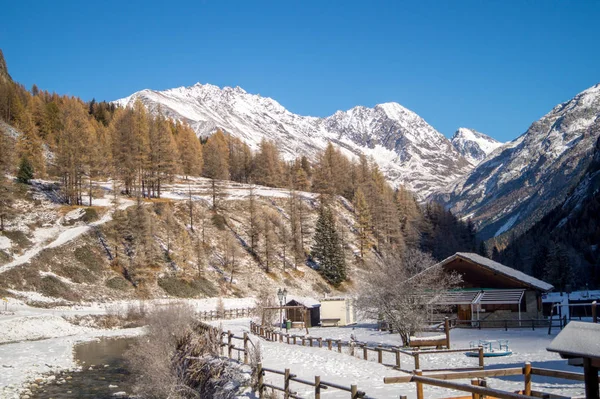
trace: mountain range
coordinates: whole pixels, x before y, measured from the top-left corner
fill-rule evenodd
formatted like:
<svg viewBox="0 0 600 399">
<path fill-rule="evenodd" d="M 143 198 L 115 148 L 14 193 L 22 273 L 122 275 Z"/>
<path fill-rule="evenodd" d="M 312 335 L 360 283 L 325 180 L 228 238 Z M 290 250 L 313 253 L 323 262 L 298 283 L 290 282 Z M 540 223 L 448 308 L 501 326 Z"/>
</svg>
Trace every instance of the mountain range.
<svg viewBox="0 0 600 399">
<path fill-rule="evenodd" d="M 447 187 L 431 197 L 443 203 L 456 214 L 474 221 L 478 228 L 479 236 L 484 239 L 501 236 L 509 232 L 519 234 L 529 228 L 552 209 L 562 202 L 577 183 L 589 165 L 595 144 L 600 134 L 600 83 L 578 94 L 572 99 L 556 106 L 547 114 L 532 124 L 526 132 L 516 139 L 496 149 L 472 170 Z"/>
<path fill-rule="evenodd" d="M 115 102 L 121 106 L 130 106 L 138 99 L 152 112 L 161 112 L 167 116 L 189 123 L 199 136 L 208 136 L 219 128 L 243 140 L 255 150 L 263 138 L 275 142 L 285 159 L 293 159 L 302 154 L 312 158 L 330 142 L 340 147 L 348 155 L 373 157 L 388 180 L 395 185 L 404 184 L 422 199 L 452 182 L 469 171 L 473 165 L 473 160 L 462 155 L 463 148 L 456 149 L 452 142 L 432 127 L 421 117 L 397 103 L 383 103 L 372 108 L 358 106 L 346 111 L 339 111 L 328 117 L 322 118 L 298 115 L 290 112 L 273 99 L 249 93 L 240 88 L 223 87 L 199 83 L 189 87 L 181 87 L 163 91 L 143 90 Z M 472 149 L 479 142 L 475 141 L 465 151 L 466 156 L 480 156 L 490 148 Z M 487 136 L 478 133 L 477 141 Z"/>
<path fill-rule="evenodd" d="M 402 184 L 414 192 L 421 200 L 432 199 L 440 202 L 463 219 L 471 219 L 477 227 L 480 238 L 485 239 L 506 235 L 509 231 L 521 233 L 562 202 L 587 168 L 592 150 L 599 134 L 600 85 L 593 86 L 566 102 L 558 105 L 538 121 L 534 122 L 525 133 L 509 143 L 502 143 L 473 129 L 459 128 L 450 141 L 415 113 L 395 102 L 379 104 L 371 108 L 360 106 L 322 118 L 293 114 L 271 98 L 248 93 L 242 89 L 199 83 L 189 87 L 181 87 L 163 91 L 143 90 L 115 102 L 119 105 L 130 106 L 139 99 L 151 112 L 161 112 L 169 117 L 189 123 L 199 136 L 208 136 L 219 128 L 240 138 L 256 150 L 262 139 L 274 141 L 287 160 L 304 154 L 311 158 L 329 142 L 339 146 L 347 155 L 373 157 L 388 180 L 395 185 Z"/>
</svg>

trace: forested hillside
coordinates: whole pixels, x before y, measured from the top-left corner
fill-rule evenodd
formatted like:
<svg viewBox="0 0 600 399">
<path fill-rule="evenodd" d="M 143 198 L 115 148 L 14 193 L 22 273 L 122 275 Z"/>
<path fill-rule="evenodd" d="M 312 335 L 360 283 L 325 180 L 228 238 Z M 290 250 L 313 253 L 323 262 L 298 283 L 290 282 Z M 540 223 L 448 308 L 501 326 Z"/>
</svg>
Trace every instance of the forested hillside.
<svg viewBox="0 0 600 399">
<path fill-rule="evenodd" d="M 182 295 L 189 296 L 242 295 L 272 285 L 290 285 L 300 292 L 323 293 L 332 290 L 348 290 L 360 284 L 360 270 L 366 270 L 386 252 L 402 254 L 407 247 L 423 250 L 441 259 L 459 250 L 468 251 L 476 249 L 474 226 L 461 222 L 437 204 L 419 205 L 412 193 L 402 188 L 392 189 L 375 163 L 364 156 L 352 161 L 330 143 L 312 162 L 303 156 L 285 163 L 274 144 L 263 139 L 257 152 L 238 139 L 219 131 L 201 142 L 187 125 L 148 113 L 139 101 L 130 108 L 119 108 L 105 102 L 86 102 L 74 97 L 62 96 L 33 87 L 30 91 L 6 77 L 0 84 L 0 147 L 2 172 L 0 182 L 0 272 L 4 289 L 41 292 L 50 296 L 94 297 Z"/>
</svg>

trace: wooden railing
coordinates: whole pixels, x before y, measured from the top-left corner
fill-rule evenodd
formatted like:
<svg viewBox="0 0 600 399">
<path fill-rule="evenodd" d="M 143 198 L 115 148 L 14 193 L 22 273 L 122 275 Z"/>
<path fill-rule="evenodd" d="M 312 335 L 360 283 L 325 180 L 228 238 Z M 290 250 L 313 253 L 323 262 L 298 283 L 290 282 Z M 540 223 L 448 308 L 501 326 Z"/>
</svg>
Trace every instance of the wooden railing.
<svg viewBox="0 0 600 399">
<path fill-rule="evenodd" d="M 293 392 L 290 386 L 292 382 L 304 385 L 314 387 L 314 399 L 321 399 L 321 390 L 335 389 L 348 392 L 351 399 L 356 399 L 365 397 L 366 393 L 358 390 L 357 385 L 345 386 L 321 380 L 320 376 L 315 376 L 313 381 L 304 380 L 299 378 L 288 369 L 283 371 L 266 368 L 259 363 L 258 368 L 258 386 L 259 398 L 264 398 L 265 390 L 269 389 L 283 392 L 285 398 L 302 399 L 295 390 Z M 264 382 L 264 377 L 265 373 L 270 373 L 283 376 L 283 386 L 279 386 Z"/>
<path fill-rule="evenodd" d="M 251 317 L 254 310 L 254 308 L 237 308 L 235 309 L 225 309 L 221 311 L 217 310 L 203 311 L 198 312 L 200 320 L 209 321 L 213 320 L 226 319 L 233 319 L 240 318 Z"/>
<path fill-rule="evenodd" d="M 424 375 L 422 370 L 415 370 L 414 374 L 406 376 L 390 377 L 384 378 L 384 383 L 389 384 L 414 382 L 416 385 L 417 399 L 424 399 L 424 385 L 428 385 L 451 389 L 471 393 L 473 397 L 478 399 L 484 396 L 502 399 L 522 399 L 534 397 L 561 397 L 558 395 L 552 395 L 541 392 L 536 392 L 532 390 L 532 376 L 537 375 L 579 381 L 584 381 L 584 374 L 539 368 L 533 368 L 529 362 L 522 367 L 488 370 L 436 373 Z M 486 385 L 484 378 L 493 377 L 513 376 L 516 375 L 524 375 L 524 389 L 518 393 L 489 388 Z M 470 379 L 472 384 L 467 384 L 449 381 L 449 380 Z"/>
<path fill-rule="evenodd" d="M 379 345 L 374 347 L 358 341 L 345 341 L 338 339 L 333 339 L 303 335 L 290 334 L 250 322 L 250 332 L 269 341 L 279 342 L 288 344 L 322 348 L 332 350 L 336 349 L 340 354 L 342 351 L 342 346 L 348 348 L 349 354 L 365 360 L 369 360 L 369 352 L 376 354 L 377 362 L 380 364 L 410 373 L 414 370 L 421 369 L 421 360 L 423 356 L 434 354 L 446 354 L 462 352 L 462 353 L 478 351 L 478 367 L 463 368 L 429 369 L 424 371 L 463 370 L 476 370 L 484 368 L 484 364 L 483 347 L 472 348 L 448 349 L 435 349 L 431 350 L 415 348 L 403 348 Z M 401 354 L 413 357 L 414 369 L 402 369 Z M 394 355 L 394 364 L 384 363 L 384 353 L 389 353 Z"/>
<path fill-rule="evenodd" d="M 249 345 L 250 341 L 248 333 L 244 332 L 242 337 L 234 335 L 230 330 L 225 332 L 215 327 L 200 321 L 197 325 L 197 330 L 211 334 L 212 336 L 219 340 L 220 356 L 226 356 L 231 359 L 235 359 L 234 353 L 237 353 L 237 360 L 242 362 L 242 353 L 243 355 L 243 364 L 249 364 Z M 236 346 L 235 341 L 242 341 L 242 347 Z"/>
</svg>

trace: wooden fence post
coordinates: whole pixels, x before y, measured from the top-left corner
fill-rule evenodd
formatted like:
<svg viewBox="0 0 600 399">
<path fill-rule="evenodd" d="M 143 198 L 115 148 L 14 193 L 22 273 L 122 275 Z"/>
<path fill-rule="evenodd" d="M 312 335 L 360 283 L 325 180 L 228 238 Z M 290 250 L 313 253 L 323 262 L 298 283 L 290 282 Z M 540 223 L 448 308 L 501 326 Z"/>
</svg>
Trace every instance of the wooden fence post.
<svg viewBox="0 0 600 399">
<path fill-rule="evenodd" d="M 318 338 L 319 348 L 322 348 L 322 338 L 320 337 Z"/>
<path fill-rule="evenodd" d="M 351 385 L 351 399 L 357 399 L 358 397 L 358 392 L 357 385 Z"/>
<path fill-rule="evenodd" d="M 481 346 L 478 346 L 478 350 L 479 366 L 482 370 L 484 367 L 484 353 L 483 346 L 479 345 Z"/>
<path fill-rule="evenodd" d="M 287 344 L 290 344 L 290 335 L 288 334 L 286 334 Z"/>
<path fill-rule="evenodd" d="M 479 382 L 477 378 L 473 378 L 475 379 L 471 379 L 471 385 L 478 386 L 479 386 Z M 480 399 L 480 394 L 474 393 L 472 393 L 472 399 Z"/>
<path fill-rule="evenodd" d="M 293 338 L 293 343 L 295 346 L 297 342 L 296 338 L 297 339 L 296 335 L 294 335 Z"/>
<path fill-rule="evenodd" d="M 259 398 L 261 399 L 263 398 L 264 382 L 264 377 L 263 379 L 264 373 L 262 367 L 262 363 L 259 362 L 257 365 L 258 383 Z"/>
<path fill-rule="evenodd" d="M 312 347 L 313 347 L 313 338 L 311 337 L 307 338 L 309 339 L 309 346 Z"/>
<path fill-rule="evenodd" d="M 364 360 L 368 360 L 368 348 L 366 344 L 364 344 L 362 345 L 363 349 L 363 356 Z"/>
<path fill-rule="evenodd" d="M 396 366 L 399 370 L 401 366 L 400 351 L 398 350 L 395 351 L 396 361 Z"/>
<path fill-rule="evenodd" d="M 228 337 L 228 356 L 231 360 L 232 356 L 232 351 L 233 350 L 232 339 L 233 335 L 230 329 L 227 333 Z"/>
<path fill-rule="evenodd" d="M 446 337 L 446 345 L 447 349 L 450 349 L 450 327 L 449 318 L 447 317 L 445 317 L 444 322 L 444 329 Z"/>
<path fill-rule="evenodd" d="M 321 392 L 320 394 L 321 389 L 320 384 L 321 386 L 320 377 L 321 376 L 315 376 L 315 399 L 320 399 L 321 397 Z"/>
<path fill-rule="evenodd" d="M 284 399 L 289 399 L 290 393 L 290 387 L 289 389 L 290 381 L 290 369 L 285 369 L 284 374 Z"/>
<path fill-rule="evenodd" d="M 248 364 L 248 339 L 249 341 L 248 333 L 244 332 L 243 335 L 244 354 L 244 364 Z"/>
<path fill-rule="evenodd" d="M 597 303 L 598 302 L 594 301 L 592 303 L 592 318 L 594 323 L 596 323 L 598 322 L 597 313 Z"/>
<path fill-rule="evenodd" d="M 419 352 L 419 348 L 417 348 L 413 353 L 414 360 L 414 364 L 415 370 L 420 370 L 420 363 Z"/>
<path fill-rule="evenodd" d="M 342 351 L 342 344 L 341 340 L 338 340 L 337 343 L 338 348 L 338 352 L 341 353 Z"/>
<path fill-rule="evenodd" d="M 378 353 L 378 363 L 382 364 L 383 362 L 382 356 L 383 358 L 382 346 L 383 345 L 379 344 L 377 349 Z"/>
<path fill-rule="evenodd" d="M 417 399 L 424 399 L 424 394 L 423 385 L 421 382 L 417 381 L 416 384 L 416 389 Z M 422 372 L 420 369 L 416 369 L 414 373 L 418 376 L 422 376 Z"/>
<path fill-rule="evenodd" d="M 305 346 L 305 338 L 303 335 L 302 340 L 302 346 Z"/>
<path fill-rule="evenodd" d="M 530 361 L 525 363 L 524 372 L 524 390 L 523 394 L 529 396 L 531 396 L 531 365 Z"/>
<path fill-rule="evenodd" d="M 332 348 L 332 343 L 331 339 L 327 339 L 326 341 L 327 341 L 328 350 L 330 350 L 331 352 Z"/>
</svg>

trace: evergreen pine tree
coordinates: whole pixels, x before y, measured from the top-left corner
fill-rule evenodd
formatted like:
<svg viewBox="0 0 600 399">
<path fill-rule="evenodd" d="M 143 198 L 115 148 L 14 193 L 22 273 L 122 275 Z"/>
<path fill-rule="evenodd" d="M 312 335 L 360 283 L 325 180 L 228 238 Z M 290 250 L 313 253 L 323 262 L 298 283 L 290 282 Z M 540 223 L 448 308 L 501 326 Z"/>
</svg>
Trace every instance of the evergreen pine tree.
<svg viewBox="0 0 600 399">
<path fill-rule="evenodd" d="M 314 244 L 312 248 L 312 255 L 319 265 L 319 271 L 326 280 L 336 287 L 346 279 L 346 268 L 344 256 L 339 236 L 336 230 L 334 217 L 330 207 L 322 203 L 319 210 L 319 215 L 315 229 Z"/>
<path fill-rule="evenodd" d="M 34 169 L 32 164 L 27 157 L 22 157 L 17 174 L 17 181 L 24 184 L 29 184 L 30 180 L 34 178 Z"/>
</svg>

